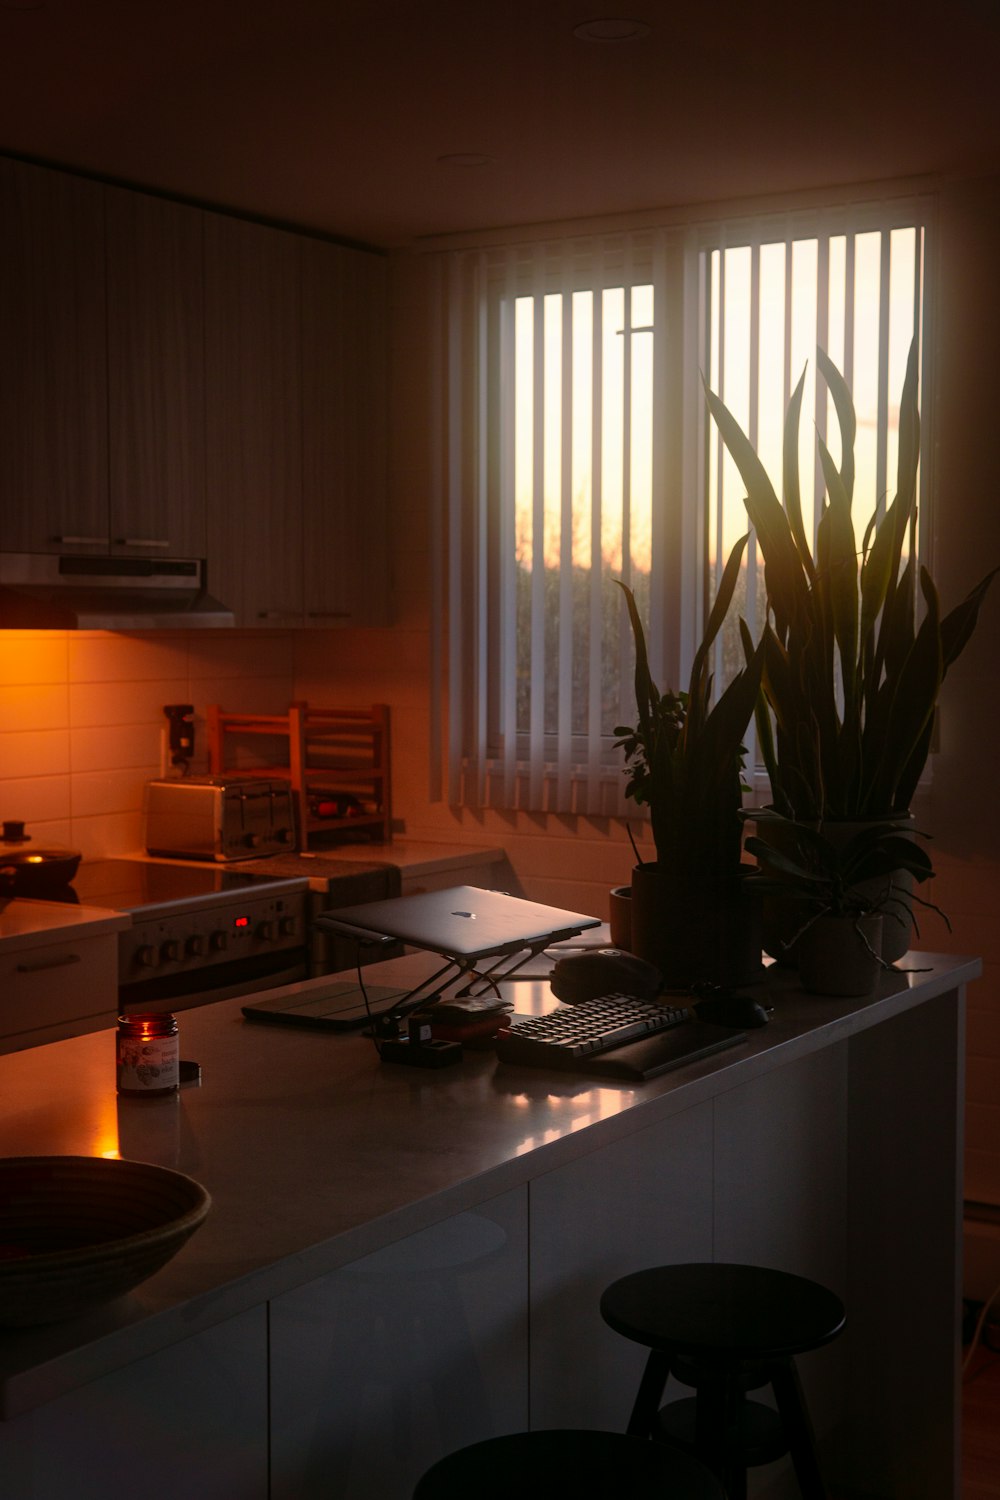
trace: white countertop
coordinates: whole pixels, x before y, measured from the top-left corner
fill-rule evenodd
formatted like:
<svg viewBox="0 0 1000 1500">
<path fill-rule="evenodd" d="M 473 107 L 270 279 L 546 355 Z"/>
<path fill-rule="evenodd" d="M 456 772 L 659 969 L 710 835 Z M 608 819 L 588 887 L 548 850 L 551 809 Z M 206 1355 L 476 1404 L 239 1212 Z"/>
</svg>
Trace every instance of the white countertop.
<svg viewBox="0 0 1000 1500">
<path fill-rule="evenodd" d="M 9 951 L 41 947 L 63 936 L 80 938 L 121 931 L 132 924 L 128 915 L 96 907 L 44 901 L 17 897 L 0 903 L 0 943 Z"/>
<path fill-rule="evenodd" d="M 0 1331 L 0 1416 L 12 1416 L 271 1298 L 547 1171 L 957 988 L 980 974 L 979 960 L 911 954 L 908 961 L 926 972 L 887 975 L 871 1000 L 838 1000 L 802 995 L 787 976 L 772 971 L 765 985 L 774 1018 L 739 1046 L 642 1084 L 499 1065 L 492 1050 L 470 1051 L 458 1067 L 428 1071 L 380 1063 L 369 1038 L 247 1023 L 237 999 L 186 1012 L 181 1017 L 181 1056 L 201 1063 L 202 1083 L 167 1101 L 119 1101 L 114 1090 L 114 1032 L 103 1031 L 0 1058 L 0 1154 L 120 1154 L 180 1168 L 204 1183 L 214 1199 L 209 1218 L 173 1261 L 130 1295 L 76 1322 L 23 1331 Z M 365 971 L 370 982 L 411 983 L 438 960 L 415 954 Z M 546 983 L 517 985 L 519 1011 L 550 1003 Z M 332 982 L 325 976 L 303 986 L 317 988 Z"/>
</svg>

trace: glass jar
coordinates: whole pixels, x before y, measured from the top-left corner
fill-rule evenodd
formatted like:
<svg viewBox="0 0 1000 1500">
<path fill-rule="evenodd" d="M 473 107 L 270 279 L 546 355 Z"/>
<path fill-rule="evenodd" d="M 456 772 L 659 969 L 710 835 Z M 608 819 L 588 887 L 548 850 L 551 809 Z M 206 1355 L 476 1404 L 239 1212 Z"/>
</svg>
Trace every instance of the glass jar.
<svg viewBox="0 0 1000 1500">
<path fill-rule="evenodd" d="M 118 1017 L 117 1048 L 117 1088 L 120 1095 L 132 1097 L 160 1097 L 177 1092 L 179 1085 L 179 1046 L 177 1021 L 174 1014 L 132 1013 Z"/>
</svg>

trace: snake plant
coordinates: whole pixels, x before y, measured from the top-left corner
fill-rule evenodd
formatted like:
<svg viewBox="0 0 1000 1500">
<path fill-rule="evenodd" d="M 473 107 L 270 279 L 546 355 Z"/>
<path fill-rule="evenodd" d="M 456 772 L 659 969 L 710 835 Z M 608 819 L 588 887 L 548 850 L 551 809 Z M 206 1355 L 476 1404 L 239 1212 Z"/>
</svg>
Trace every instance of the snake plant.
<svg viewBox="0 0 1000 1500">
<path fill-rule="evenodd" d="M 660 868 L 677 871 L 679 879 L 709 891 L 722 891 L 740 872 L 743 740 L 760 692 L 764 648 L 751 651 L 748 663 L 712 705 L 711 648 L 722 625 L 734 593 L 748 536 L 742 537 L 730 555 L 700 644 L 693 660 L 687 692 L 659 691 L 650 674 L 644 631 L 631 589 L 616 579 L 625 596 L 635 645 L 635 692 L 638 723 L 634 726 L 618 726 L 614 732 L 626 762 L 626 796 L 649 808 L 653 839 Z"/>
<path fill-rule="evenodd" d="M 812 551 L 802 519 L 798 468 L 799 424 L 804 372 L 789 403 L 784 432 L 782 505 L 751 443 L 719 397 L 706 387 L 708 405 L 746 486 L 745 505 L 763 556 L 768 617 L 762 636 L 764 659 L 762 691 L 756 713 L 759 739 L 777 812 L 804 821 L 884 819 L 907 812 L 929 751 L 938 697 L 944 676 L 969 640 L 996 567 L 989 572 L 956 608 L 943 615 L 930 571 L 914 562 L 920 420 L 917 393 L 917 347 L 911 344 L 900 404 L 897 485 L 894 500 L 867 522 L 859 546 L 852 514 L 856 417 L 847 383 L 824 351 L 818 350 L 818 366 L 832 396 L 841 436 L 840 467 L 820 438 L 819 451 L 826 491 Z M 922 619 L 917 623 L 917 581 L 923 601 Z M 743 626 L 744 650 L 750 651 L 749 634 Z"/>
</svg>

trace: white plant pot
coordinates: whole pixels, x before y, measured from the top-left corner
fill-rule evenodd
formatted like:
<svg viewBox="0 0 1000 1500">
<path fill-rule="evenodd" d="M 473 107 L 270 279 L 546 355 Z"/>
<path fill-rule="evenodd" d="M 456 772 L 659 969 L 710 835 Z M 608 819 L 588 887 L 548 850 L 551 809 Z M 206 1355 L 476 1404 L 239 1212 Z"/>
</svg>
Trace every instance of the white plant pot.
<svg viewBox="0 0 1000 1500">
<path fill-rule="evenodd" d="M 880 913 L 859 917 L 826 915 L 819 917 L 801 936 L 796 946 L 800 982 L 803 989 L 816 994 L 857 997 L 873 993 L 883 968 L 879 958 L 883 940 L 883 917 Z"/>
</svg>

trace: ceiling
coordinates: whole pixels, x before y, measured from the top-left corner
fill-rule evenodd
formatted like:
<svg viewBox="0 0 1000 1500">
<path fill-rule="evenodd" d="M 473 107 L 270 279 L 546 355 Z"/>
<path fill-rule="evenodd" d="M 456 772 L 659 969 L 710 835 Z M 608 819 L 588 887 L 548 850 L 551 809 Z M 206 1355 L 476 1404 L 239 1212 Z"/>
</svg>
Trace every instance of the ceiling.
<svg viewBox="0 0 1000 1500">
<path fill-rule="evenodd" d="M 838 0 L 827 8 L 804 0 L 716 0 L 711 7 L 660 0 L 227 0 L 0 0 L 0 150 L 379 246 L 405 245 L 428 235 L 591 216 L 923 174 L 972 174 L 1000 169 L 1000 1 Z M 610 41 L 575 34 L 580 24 L 608 17 L 637 21 L 643 34 Z"/>
</svg>

